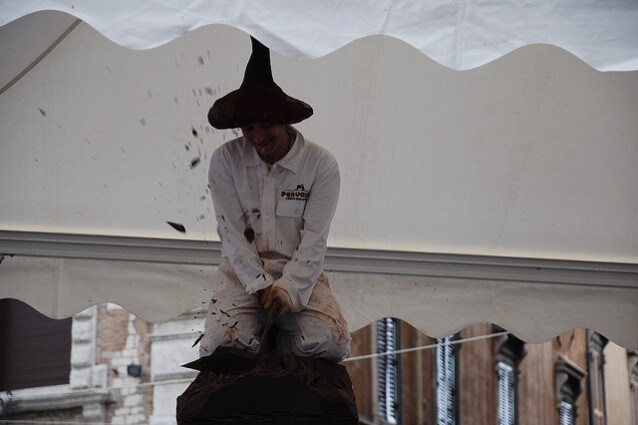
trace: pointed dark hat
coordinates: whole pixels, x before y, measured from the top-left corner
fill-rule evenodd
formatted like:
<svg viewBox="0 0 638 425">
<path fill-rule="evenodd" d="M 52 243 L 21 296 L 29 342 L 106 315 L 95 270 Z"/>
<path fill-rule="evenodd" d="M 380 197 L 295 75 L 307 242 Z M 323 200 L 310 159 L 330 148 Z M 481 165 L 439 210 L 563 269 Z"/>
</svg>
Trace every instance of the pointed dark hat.
<svg viewBox="0 0 638 425">
<path fill-rule="evenodd" d="M 272 74 L 269 49 L 257 40 L 251 36 L 252 46 L 252 53 L 246 67 L 243 81 L 240 88 L 215 101 L 208 113 L 208 120 L 213 127 L 220 129 L 238 128 L 253 123 L 290 124 L 297 123 L 313 115 L 313 109 L 306 103 L 286 95 L 280 87 L 274 82 Z"/>
</svg>

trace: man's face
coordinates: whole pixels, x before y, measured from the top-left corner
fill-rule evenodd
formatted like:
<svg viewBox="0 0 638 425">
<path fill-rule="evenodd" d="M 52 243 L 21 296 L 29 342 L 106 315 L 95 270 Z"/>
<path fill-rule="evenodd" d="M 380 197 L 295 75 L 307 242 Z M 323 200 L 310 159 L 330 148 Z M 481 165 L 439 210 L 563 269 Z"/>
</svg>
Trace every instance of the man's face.
<svg viewBox="0 0 638 425">
<path fill-rule="evenodd" d="M 290 145 L 290 140 L 288 135 L 285 130 L 285 126 L 280 124 L 260 123 L 256 123 L 241 127 L 244 139 L 252 144 L 261 158 L 266 162 L 272 164 L 285 156 L 289 149 Z"/>
</svg>

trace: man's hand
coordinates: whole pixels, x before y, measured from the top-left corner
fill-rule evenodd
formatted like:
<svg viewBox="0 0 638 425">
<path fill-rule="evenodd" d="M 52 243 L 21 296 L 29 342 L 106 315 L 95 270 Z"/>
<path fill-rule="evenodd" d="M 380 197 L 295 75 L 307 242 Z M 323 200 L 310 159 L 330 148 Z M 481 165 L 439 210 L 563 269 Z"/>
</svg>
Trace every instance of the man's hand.
<svg viewBox="0 0 638 425">
<path fill-rule="evenodd" d="M 269 311 L 272 306 L 275 299 L 280 299 L 281 307 L 279 317 L 284 315 L 291 311 L 292 307 L 292 301 L 286 290 L 280 287 L 272 286 L 272 285 L 262 290 L 260 296 L 260 303 L 264 309 L 264 310 Z"/>
</svg>

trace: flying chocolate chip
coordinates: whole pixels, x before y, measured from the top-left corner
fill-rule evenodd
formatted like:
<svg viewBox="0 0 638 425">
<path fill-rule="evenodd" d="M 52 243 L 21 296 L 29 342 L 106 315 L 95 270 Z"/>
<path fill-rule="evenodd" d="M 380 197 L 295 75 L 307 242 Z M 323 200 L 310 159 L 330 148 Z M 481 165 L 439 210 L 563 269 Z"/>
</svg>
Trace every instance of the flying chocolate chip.
<svg viewBox="0 0 638 425">
<path fill-rule="evenodd" d="M 203 332 L 202 334 L 199 335 L 199 336 L 195 341 L 191 347 L 192 348 L 196 346 L 204 336 Z"/>
<path fill-rule="evenodd" d="M 200 158 L 199 157 L 195 157 L 197 158 L 192 159 L 190 165 L 190 167 L 191 169 L 197 166 L 200 162 Z"/>
<path fill-rule="evenodd" d="M 172 227 L 179 232 L 184 233 L 186 233 L 186 231 L 185 227 L 181 224 L 168 221 L 167 220 L 167 224 L 168 224 Z"/>
</svg>

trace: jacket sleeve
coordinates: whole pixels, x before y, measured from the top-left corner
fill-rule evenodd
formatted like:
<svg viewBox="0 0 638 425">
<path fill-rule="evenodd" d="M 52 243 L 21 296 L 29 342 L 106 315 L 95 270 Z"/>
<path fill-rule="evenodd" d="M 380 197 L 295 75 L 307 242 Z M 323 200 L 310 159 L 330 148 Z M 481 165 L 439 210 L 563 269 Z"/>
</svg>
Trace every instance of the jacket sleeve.
<svg viewBox="0 0 638 425">
<path fill-rule="evenodd" d="M 271 285 L 274 281 L 273 277 L 265 271 L 261 260 L 254 244 L 248 241 L 244 233 L 245 227 L 244 212 L 242 208 L 234 181 L 231 163 L 231 156 L 229 152 L 218 149 L 213 154 L 210 165 L 209 174 L 209 182 L 217 223 L 217 231 L 222 247 L 222 255 L 227 258 L 232 268 L 248 293 L 252 294 Z"/>
<path fill-rule="evenodd" d="M 283 269 L 282 277 L 275 282 L 275 286 L 279 286 L 285 289 L 291 297 L 293 304 L 292 312 L 300 312 L 307 304 L 317 279 L 322 271 L 325 256 L 330 225 L 336 209 L 340 188 L 340 174 L 336 160 L 331 155 L 320 163 L 307 200 L 303 216 L 303 227 L 301 231 L 301 242 L 290 260 Z"/>
</svg>

